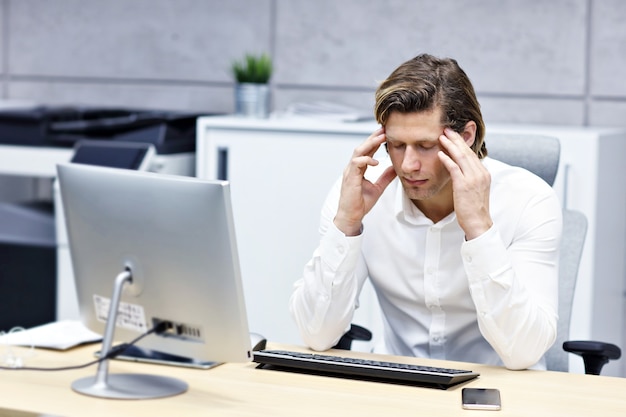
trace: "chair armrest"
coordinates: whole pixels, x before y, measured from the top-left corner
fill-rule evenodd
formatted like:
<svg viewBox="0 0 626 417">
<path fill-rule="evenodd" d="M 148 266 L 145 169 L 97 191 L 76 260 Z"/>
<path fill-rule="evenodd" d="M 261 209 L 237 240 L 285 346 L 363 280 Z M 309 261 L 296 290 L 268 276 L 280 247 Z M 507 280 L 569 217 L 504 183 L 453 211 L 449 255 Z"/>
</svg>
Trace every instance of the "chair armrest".
<svg viewBox="0 0 626 417">
<path fill-rule="evenodd" d="M 350 350 L 351 346 L 353 340 L 368 341 L 372 339 L 372 333 L 367 329 L 359 325 L 351 324 L 350 330 L 343 335 L 338 342 L 333 348 L 337 349 Z"/>
<path fill-rule="evenodd" d="M 567 341 L 563 343 L 563 349 L 568 352 L 573 353 L 582 357 L 585 365 L 585 373 L 588 374 L 599 375 L 604 364 L 608 363 L 611 360 L 619 359 L 621 356 L 621 349 L 616 345 L 609 343 L 597 341 Z"/>
</svg>

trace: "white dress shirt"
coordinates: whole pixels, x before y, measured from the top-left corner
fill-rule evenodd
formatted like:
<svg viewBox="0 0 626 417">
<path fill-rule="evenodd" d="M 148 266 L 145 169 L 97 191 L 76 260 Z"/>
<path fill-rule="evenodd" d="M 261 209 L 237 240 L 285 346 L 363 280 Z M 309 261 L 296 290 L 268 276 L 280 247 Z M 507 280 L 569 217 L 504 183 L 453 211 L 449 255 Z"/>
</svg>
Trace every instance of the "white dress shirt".
<svg viewBox="0 0 626 417">
<path fill-rule="evenodd" d="M 378 351 L 391 354 L 504 365 L 510 369 L 545 368 L 543 355 L 555 341 L 558 306 L 558 260 L 562 221 L 561 206 L 553 189 L 541 179 L 528 171 L 486 157 L 482 162 L 491 174 L 490 209 L 494 226 L 477 238 L 466 242 L 454 212 L 434 225 L 409 199 L 397 177 L 386 189 L 377 203 L 364 219 L 362 234 L 348 238 L 336 228 L 333 222 L 339 199 L 341 181 L 337 182 L 330 192 L 322 210 L 320 227 L 321 241 L 296 284 L 290 302 L 290 310 L 307 345 L 316 350 L 325 350 L 333 346 L 350 326 L 364 280 L 371 279 L 381 307 L 385 332 L 383 346 Z M 379 166 L 368 169 L 366 177 L 373 179 L 391 163 L 381 159 Z"/>
</svg>

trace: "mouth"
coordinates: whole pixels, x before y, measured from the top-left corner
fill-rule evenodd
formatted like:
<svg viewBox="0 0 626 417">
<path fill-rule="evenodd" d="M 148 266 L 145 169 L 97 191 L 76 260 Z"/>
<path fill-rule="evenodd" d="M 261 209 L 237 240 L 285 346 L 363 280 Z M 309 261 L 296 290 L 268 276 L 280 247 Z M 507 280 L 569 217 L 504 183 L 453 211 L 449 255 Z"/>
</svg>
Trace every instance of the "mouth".
<svg viewBox="0 0 626 417">
<path fill-rule="evenodd" d="M 426 179 L 410 179 L 405 177 L 403 179 L 406 185 L 412 187 L 418 187 L 423 185 L 427 183 L 428 180 Z"/>
</svg>

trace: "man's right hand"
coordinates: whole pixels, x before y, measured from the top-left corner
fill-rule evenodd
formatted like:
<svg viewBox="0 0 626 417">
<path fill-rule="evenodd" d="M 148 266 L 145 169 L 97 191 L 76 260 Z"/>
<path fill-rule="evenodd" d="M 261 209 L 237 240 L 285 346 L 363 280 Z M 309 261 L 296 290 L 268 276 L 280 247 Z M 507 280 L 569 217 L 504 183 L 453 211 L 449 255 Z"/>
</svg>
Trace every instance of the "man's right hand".
<svg viewBox="0 0 626 417">
<path fill-rule="evenodd" d="M 355 236 L 361 233 L 362 220 L 375 204 L 386 188 L 396 176 L 393 166 L 388 167 L 374 184 L 363 177 L 368 166 L 376 166 L 379 162 L 372 157 L 386 140 L 384 129 L 380 128 L 369 136 L 367 140 L 355 149 L 351 161 L 344 170 L 338 209 L 334 222 L 335 226 L 347 236 Z"/>
</svg>

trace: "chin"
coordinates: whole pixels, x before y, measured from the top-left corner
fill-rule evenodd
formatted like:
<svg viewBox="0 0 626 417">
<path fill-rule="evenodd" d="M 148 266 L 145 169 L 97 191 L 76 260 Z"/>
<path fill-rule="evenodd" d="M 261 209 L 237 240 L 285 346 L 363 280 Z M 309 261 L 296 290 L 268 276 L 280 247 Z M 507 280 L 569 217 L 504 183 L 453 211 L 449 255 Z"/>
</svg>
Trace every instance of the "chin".
<svg viewBox="0 0 626 417">
<path fill-rule="evenodd" d="M 420 188 L 410 187 L 404 186 L 404 190 L 410 200 L 419 201 L 427 200 L 435 196 L 440 193 L 441 189 L 436 189 L 432 187 L 424 188 Z"/>
</svg>

